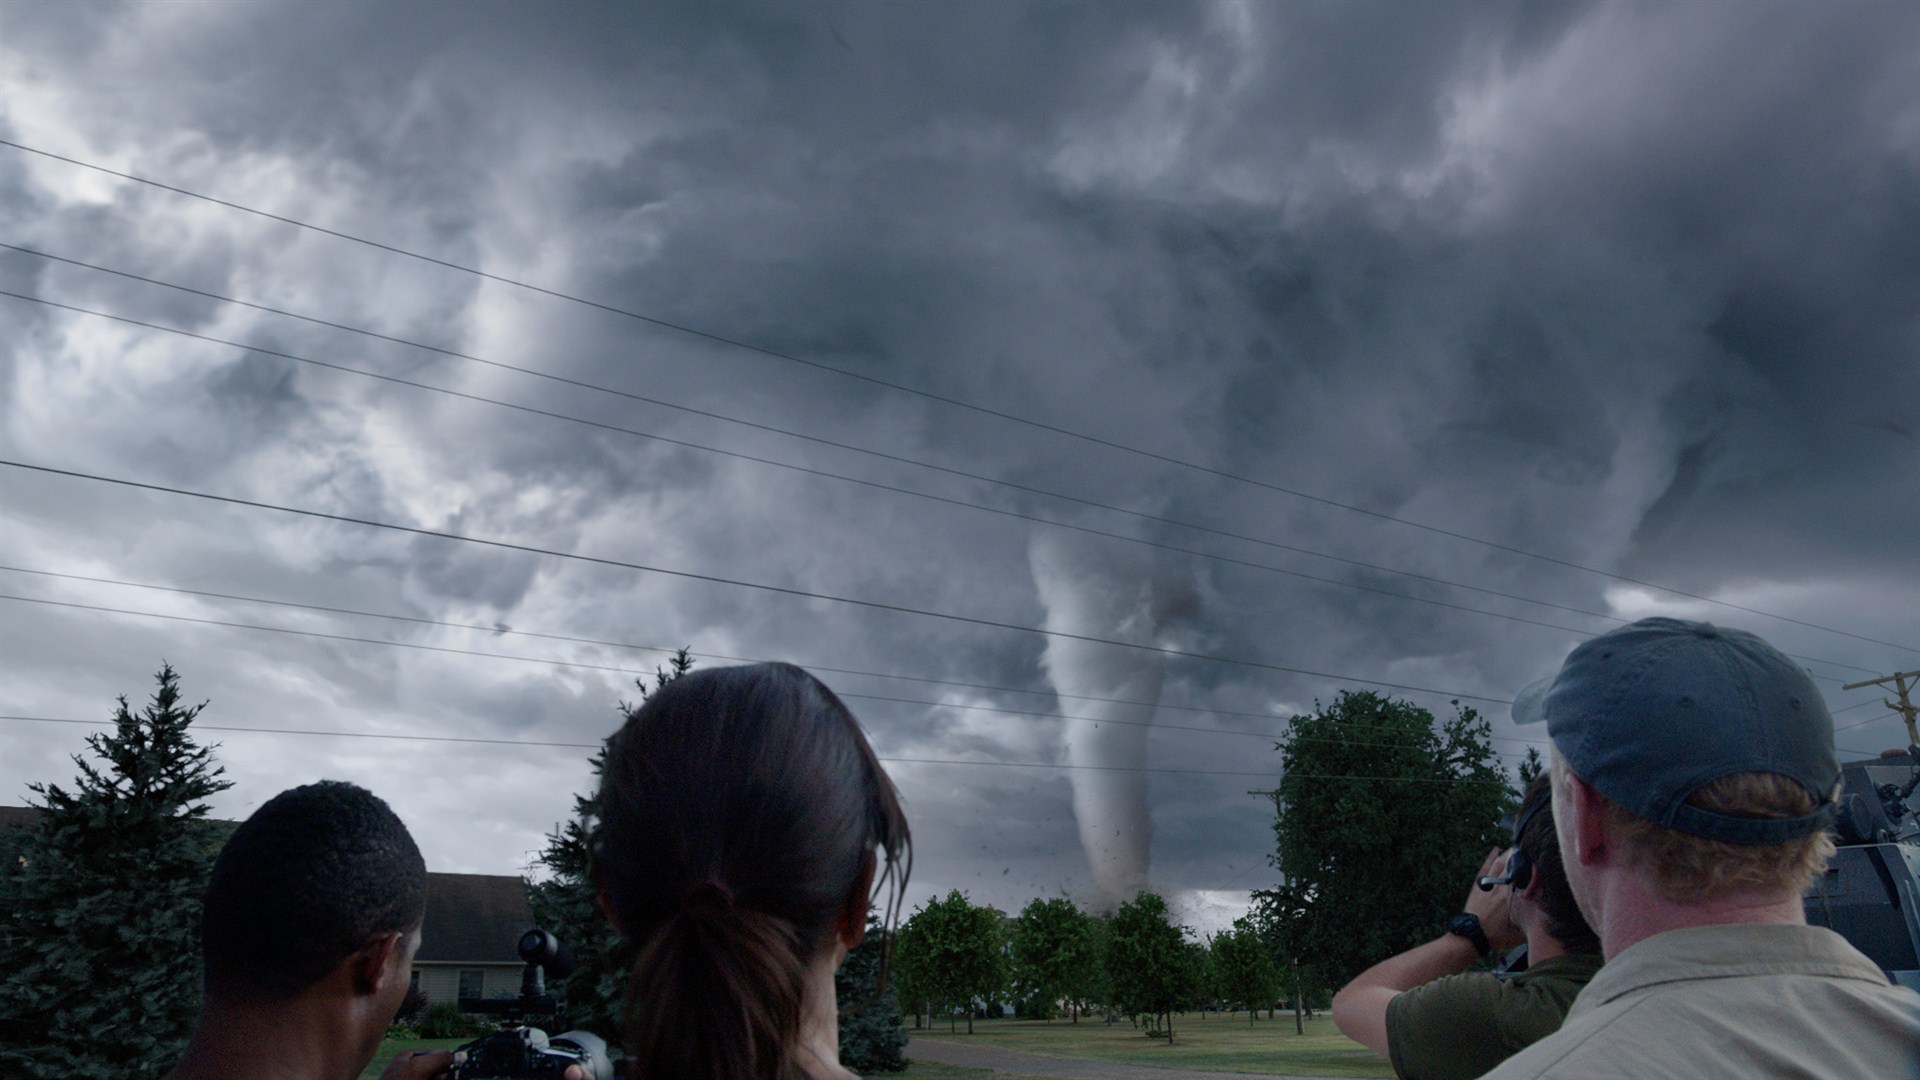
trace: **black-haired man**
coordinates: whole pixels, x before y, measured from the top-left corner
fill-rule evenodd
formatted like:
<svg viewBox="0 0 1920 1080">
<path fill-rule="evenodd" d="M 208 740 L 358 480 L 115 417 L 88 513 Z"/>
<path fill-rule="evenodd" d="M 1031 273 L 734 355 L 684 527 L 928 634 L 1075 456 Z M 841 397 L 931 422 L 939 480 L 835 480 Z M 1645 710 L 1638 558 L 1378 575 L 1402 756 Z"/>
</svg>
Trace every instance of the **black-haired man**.
<svg viewBox="0 0 1920 1080">
<path fill-rule="evenodd" d="M 1643 1080 L 1736 1077 L 1912 1077 L 1920 1050 L 1920 995 L 1890 984 L 1884 973 L 1838 934 L 1805 924 L 1802 896 L 1834 852 L 1828 829 L 1840 780 L 1831 716 L 1808 675 L 1754 634 L 1660 617 L 1621 627 L 1575 648 L 1557 674 L 1517 695 L 1513 715 L 1521 723 L 1544 721 L 1553 744 L 1553 805 L 1570 882 L 1581 908 L 1598 931 L 1608 964 L 1581 993 L 1561 1030 L 1506 1061 L 1488 1080 Z"/>
<path fill-rule="evenodd" d="M 165 1080 L 355 1080 L 370 1061 L 409 987 L 412 959 L 419 945 L 427 879 L 424 862 L 408 831 L 383 800 L 354 785 L 329 781 L 292 789 L 272 798 L 235 831 L 217 859 L 206 890 L 202 931 L 206 998 L 186 1053 Z M 448 1070 L 453 1055 L 439 1051 L 396 1057 L 382 1080 L 428 1080 Z"/>
<path fill-rule="evenodd" d="M 1577 995 L 1601 967 L 1599 940 L 1581 915 L 1568 885 L 1553 824 L 1548 777 L 1541 775 L 1527 787 L 1512 825 L 1513 845 L 1509 851 L 1491 853 L 1468 891 L 1464 909 L 1439 938 L 1389 958 L 1361 973 L 1337 994 L 1332 1003 L 1335 1022 L 1345 1034 L 1389 1059 L 1401 1080 L 1472 1080 L 1530 1044 L 1557 1030 Z M 1529 946 L 1526 969 L 1506 976 L 1466 970 L 1496 949 L 1507 950 L 1523 941 Z"/>
</svg>

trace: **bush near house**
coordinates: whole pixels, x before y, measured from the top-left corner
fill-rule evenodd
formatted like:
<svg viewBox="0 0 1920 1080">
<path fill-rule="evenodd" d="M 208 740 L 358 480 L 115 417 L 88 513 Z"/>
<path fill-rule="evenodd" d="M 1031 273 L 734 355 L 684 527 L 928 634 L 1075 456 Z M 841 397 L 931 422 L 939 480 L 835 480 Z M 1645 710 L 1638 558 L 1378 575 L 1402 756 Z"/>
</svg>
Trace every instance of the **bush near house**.
<svg viewBox="0 0 1920 1080">
<path fill-rule="evenodd" d="M 428 1005 L 418 1026 L 419 1037 L 427 1039 L 463 1038 L 480 1034 L 490 1029 L 490 1025 L 482 1019 L 462 1012 L 455 1003 L 440 1002 Z"/>
</svg>

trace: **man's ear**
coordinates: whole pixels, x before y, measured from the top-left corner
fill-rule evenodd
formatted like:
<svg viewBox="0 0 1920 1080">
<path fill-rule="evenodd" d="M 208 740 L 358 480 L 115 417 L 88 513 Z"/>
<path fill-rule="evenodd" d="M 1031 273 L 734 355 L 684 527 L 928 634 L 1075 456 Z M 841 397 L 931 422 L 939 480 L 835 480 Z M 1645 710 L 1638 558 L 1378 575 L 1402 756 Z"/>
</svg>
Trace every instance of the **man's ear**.
<svg viewBox="0 0 1920 1080">
<path fill-rule="evenodd" d="M 401 978 L 399 958 L 404 957 L 407 935 L 399 932 L 389 932 L 377 936 L 348 959 L 355 991 L 364 994 L 378 994 L 387 988 L 391 980 Z"/>
<path fill-rule="evenodd" d="M 861 871 L 851 892 L 843 903 L 836 925 L 838 938 L 850 950 L 856 947 L 864 940 L 871 903 L 871 892 L 876 869 L 876 858 L 870 851 L 864 858 Z"/>
<path fill-rule="evenodd" d="M 1531 875 L 1526 887 L 1517 894 L 1528 901 L 1537 905 L 1543 888 L 1543 878 L 1537 867 Z"/>
<path fill-rule="evenodd" d="M 1579 776 L 1570 772 L 1566 776 L 1568 788 L 1571 825 L 1571 837 L 1574 842 L 1572 856 L 1583 865 L 1591 866 L 1603 863 L 1610 857 L 1610 832 L 1607 818 L 1605 797 Z M 1563 858 L 1569 853 L 1563 852 Z"/>
</svg>

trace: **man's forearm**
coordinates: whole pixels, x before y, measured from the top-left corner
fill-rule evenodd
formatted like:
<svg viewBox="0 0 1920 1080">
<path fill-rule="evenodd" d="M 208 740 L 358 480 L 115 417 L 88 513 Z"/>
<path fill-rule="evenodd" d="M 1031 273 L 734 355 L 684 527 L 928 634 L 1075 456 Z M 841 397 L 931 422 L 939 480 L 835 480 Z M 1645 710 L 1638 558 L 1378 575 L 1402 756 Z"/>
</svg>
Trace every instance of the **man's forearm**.
<svg viewBox="0 0 1920 1080">
<path fill-rule="evenodd" d="M 1360 973 L 1335 995 L 1332 1004 L 1334 1021 L 1343 1033 L 1385 1057 L 1389 1054 L 1385 1016 L 1388 1003 L 1398 994 L 1443 977 L 1464 972 L 1480 957 L 1477 948 L 1463 937 L 1450 933 L 1382 961 Z"/>
<path fill-rule="evenodd" d="M 1465 938 L 1453 933 L 1445 933 L 1434 940 L 1386 959 L 1365 970 L 1349 983 L 1349 987 L 1366 985 L 1386 988 L 1398 992 L 1409 990 L 1445 976 L 1464 972 L 1481 958 L 1476 947 Z"/>
</svg>

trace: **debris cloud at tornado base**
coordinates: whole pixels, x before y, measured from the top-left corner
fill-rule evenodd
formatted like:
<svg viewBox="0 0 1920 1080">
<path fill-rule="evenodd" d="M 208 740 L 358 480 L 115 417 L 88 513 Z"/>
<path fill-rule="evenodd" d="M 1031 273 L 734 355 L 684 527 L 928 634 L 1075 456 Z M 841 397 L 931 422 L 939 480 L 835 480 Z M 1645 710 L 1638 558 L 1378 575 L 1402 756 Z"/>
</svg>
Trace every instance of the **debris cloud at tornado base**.
<svg viewBox="0 0 1920 1080">
<path fill-rule="evenodd" d="M 1102 909 L 1110 910 L 1149 886 L 1152 829 L 1147 773 L 1150 730 L 1164 681 L 1165 656 L 1143 650 L 1054 637 L 1046 645 L 1042 661 L 1066 712 L 1074 716 L 1062 727 L 1067 763 L 1079 767 L 1070 774 L 1076 824 Z M 1143 558 L 1126 558 L 1109 548 L 1051 533 L 1039 533 L 1029 547 L 1031 573 L 1046 612 L 1045 626 L 1050 632 L 1096 637 L 1146 646 L 1160 645 L 1170 626 L 1192 614 L 1199 604 L 1192 580 Z"/>
</svg>

